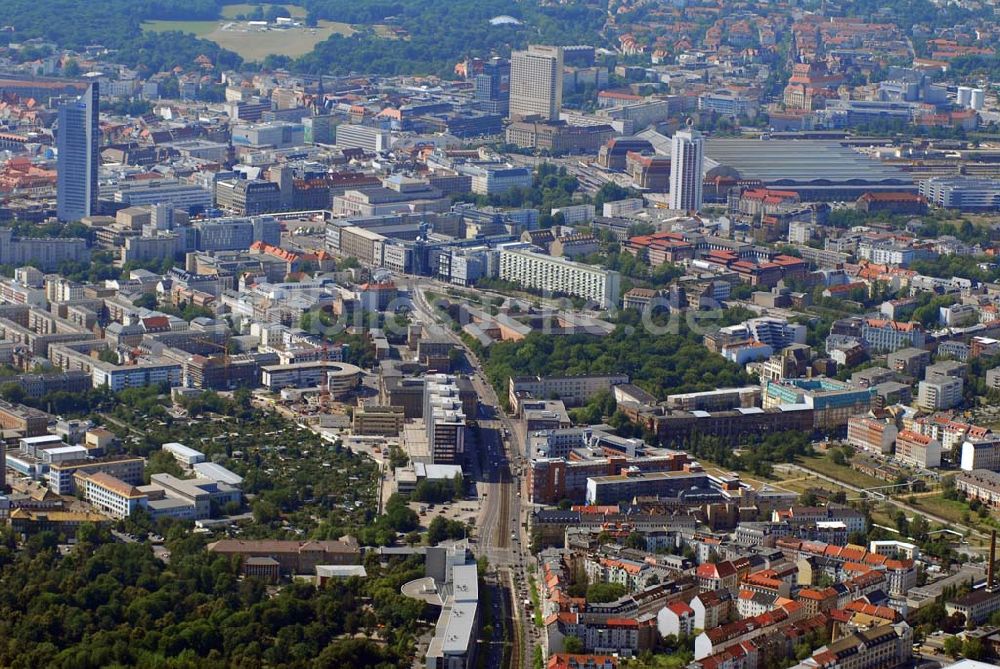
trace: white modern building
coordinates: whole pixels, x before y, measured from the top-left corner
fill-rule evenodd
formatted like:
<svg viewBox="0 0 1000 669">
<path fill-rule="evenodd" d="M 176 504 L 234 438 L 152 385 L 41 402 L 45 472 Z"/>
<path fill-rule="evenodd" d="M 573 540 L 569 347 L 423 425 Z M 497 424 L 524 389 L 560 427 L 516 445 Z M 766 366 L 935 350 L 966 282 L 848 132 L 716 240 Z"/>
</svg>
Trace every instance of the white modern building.
<svg viewBox="0 0 1000 669">
<path fill-rule="evenodd" d="M 123 519 L 128 517 L 140 507 L 146 507 L 149 498 L 134 486 L 123 481 L 109 474 L 99 472 L 86 476 L 81 483 L 84 499 L 101 512 L 115 519 Z"/>
<path fill-rule="evenodd" d="M 165 179 L 156 181 L 140 182 L 128 182 L 119 184 L 114 193 L 114 202 L 132 206 L 164 204 L 176 208 L 188 210 L 199 207 L 208 208 L 213 205 L 213 192 L 198 185 L 184 183 L 174 179 Z"/>
<path fill-rule="evenodd" d="M 205 462 L 205 455 L 201 452 L 176 442 L 170 442 L 162 444 L 162 450 L 171 454 L 179 463 L 189 467 L 197 463 Z"/>
<path fill-rule="evenodd" d="M 558 208 L 553 208 L 550 213 L 553 217 L 558 213 L 563 214 L 563 222 L 567 225 L 575 225 L 591 221 L 596 215 L 595 206 L 590 204 L 584 204 L 582 205 L 574 205 Z"/>
<path fill-rule="evenodd" d="M 691 128 L 676 132 L 671 141 L 671 163 L 669 209 L 688 211 L 697 211 L 701 209 L 704 153 L 704 143 L 702 135 L 696 129 Z"/>
<path fill-rule="evenodd" d="M 466 418 L 462 406 L 459 389 L 455 377 L 444 374 L 430 374 L 425 379 L 423 419 L 425 423 L 429 448 L 433 464 L 456 464 L 461 462 L 465 451 Z"/>
<path fill-rule="evenodd" d="M 166 384 L 170 387 L 181 386 L 181 364 L 169 362 L 158 363 L 154 362 L 133 365 L 120 366 L 100 361 L 94 361 L 92 371 L 92 381 L 93 387 L 98 388 L 105 386 L 115 392 L 134 387 L 145 387 L 151 385 Z"/>
<path fill-rule="evenodd" d="M 645 204 L 643 198 L 627 198 L 627 199 L 605 202 L 602 209 L 602 215 L 605 217 L 625 217 L 639 212 L 644 209 Z"/>
<path fill-rule="evenodd" d="M 367 126 L 348 124 L 343 124 L 336 127 L 336 145 L 342 149 L 360 149 L 370 153 L 374 153 L 388 150 L 391 145 L 391 134 L 388 130 Z"/>
<path fill-rule="evenodd" d="M 919 187 L 920 194 L 941 207 L 968 210 L 977 210 L 1000 209 L 1000 180 L 965 176 L 941 176 L 928 179 L 920 182 Z"/>
<path fill-rule="evenodd" d="M 806 344 L 807 327 L 801 324 L 791 323 L 784 319 L 772 317 L 761 317 L 747 320 L 745 324 L 751 337 L 755 340 L 767 344 L 777 350 L 785 348 L 793 344 Z"/>
<path fill-rule="evenodd" d="M 927 411 L 939 411 L 953 407 L 961 403 L 963 396 L 963 379 L 955 377 L 939 377 L 933 380 L 921 381 L 918 386 L 917 406 Z"/>
<path fill-rule="evenodd" d="M 593 301 L 602 308 L 609 308 L 620 303 L 620 276 L 618 272 L 606 270 L 597 267 L 529 251 L 501 248 L 499 260 L 499 278 L 517 283 L 529 288 L 580 297 Z"/>
<path fill-rule="evenodd" d="M 472 176 L 472 193 L 486 195 L 503 193 L 514 188 L 530 188 L 533 182 L 533 171 L 527 167 L 521 167 L 502 164 L 492 165 L 475 166 L 464 171 Z"/>
<path fill-rule="evenodd" d="M 857 253 L 859 258 L 865 259 L 877 264 L 886 264 L 906 267 L 912 263 L 916 255 L 915 249 L 897 244 L 872 241 L 863 241 L 858 244 Z"/>
<path fill-rule="evenodd" d="M 425 657 L 425 669 L 462 669 L 475 666 L 476 652 L 476 639 L 480 618 L 478 580 L 475 563 L 467 565 L 456 565 L 450 568 L 450 587 L 446 589 L 434 634 L 429 643 Z"/>
</svg>

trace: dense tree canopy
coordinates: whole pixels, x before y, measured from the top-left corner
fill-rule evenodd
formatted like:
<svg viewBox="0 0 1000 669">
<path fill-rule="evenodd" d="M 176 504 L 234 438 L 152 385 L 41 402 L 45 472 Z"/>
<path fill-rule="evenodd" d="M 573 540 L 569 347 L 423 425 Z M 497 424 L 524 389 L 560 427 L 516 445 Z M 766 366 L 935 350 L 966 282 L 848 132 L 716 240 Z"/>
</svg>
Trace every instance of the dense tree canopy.
<svg viewBox="0 0 1000 669">
<path fill-rule="evenodd" d="M 350 36 L 334 35 L 294 62 L 293 69 L 314 73 L 376 72 L 382 74 L 435 74 L 450 76 L 456 60 L 472 55 L 507 54 L 513 48 L 523 48 L 528 42 L 565 44 L 594 43 L 606 18 L 600 8 L 584 5 L 542 5 L 534 2 L 520 3 L 510 0 L 457 0 L 445 4 L 432 0 L 409 0 L 405 2 L 354 2 L 350 0 L 305 0 L 303 4 L 312 19 L 325 19 L 363 25 L 389 23 L 406 31 L 406 38 L 390 42 L 370 30 L 363 30 Z M 491 25 L 490 19 L 499 15 L 510 15 L 522 21 L 522 25 Z"/>
<path fill-rule="evenodd" d="M 222 68 L 238 67 L 242 61 L 236 54 L 222 49 L 211 42 L 178 32 L 142 32 L 142 21 L 153 19 L 191 20 L 217 18 L 222 3 L 217 0 L 103 0 L 99 2 L 80 2 L 76 0 L 45 0 L 39 3 L 28 0 L 8 0 L 4 5 L 4 22 L 14 26 L 16 32 L 9 39 L 43 38 L 65 48 L 81 48 L 88 45 L 99 44 L 119 50 L 116 59 L 125 64 L 149 72 L 163 71 L 178 66 L 193 67 L 195 58 L 202 54 L 208 55 Z"/>
<path fill-rule="evenodd" d="M 707 350 L 700 341 L 700 335 L 691 330 L 683 318 L 678 318 L 668 327 L 675 331 L 663 334 L 649 333 L 636 316 L 625 314 L 616 329 L 607 337 L 586 334 L 556 337 L 534 332 L 519 342 L 502 342 L 491 346 L 486 364 L 487 374 L 501 397 L 506 397 L 507 379 L 512 376 L 531 375 L 610 373 L 622 372 L 629 374 L 633 382 L 660 398 L 671 393 L 692 392 L 739 385 L 747 381 L 745 374 L 738 366 Z"/>
<path fill-rule="evenodd" d="M 351 0 L 304 0 L 298 4 L 306 9 L 309 26 L 327 20 L 353 24 L 359 30 L 350 36 L 336 34 L 317 45 L 313 51 L 294 60 L 284 57 L 267 59 L 266 65 L 289 67 L 297 71 L 328 74 L 371 72 L 382 74 L 428 74 L 451 75 L 454 62 L 468 55 L 508 54 L 512 49 L 524 47 L 529 41 L 568 44 L 597 42 L 606 15 L 597 7 L 585 5 L 542 5 L 538 3 L 519 3 L 512 0 L 458 0 L 445 4 L 430 0 L 356 2 Z M 4 6 L 4 20 L 15 27 L 14 39 L 41 37 L 62 47 L 77 48 L 98 43 L 117 50 L 120 62 L 151 72 L 168 70 L 176 66 L 191 67 L 197 55 L 206 54 L 222 68 L 239 67 L 241 57 L 191 33 L 142 31 L 144 20 L 212 20 L 220 17 L 223 0 L 103 0 L 99 2 L 79 2 L 75 0 L 9 0 Z M 252 16 L 272 19 L 288 11 L 279 4 L 265 4 Z M 387 38 L 373 27 L 384 23 L 405 31 L 401 39 Z M 491 25 L 490 18 L 505 14 L 518 18 L 522 25 Z"/>
<path fill-rule="evenodd" d="M 400 595 L 400 585 L 423 574 L 417 560 L 398 561 L 383 568 L 376 559 L 367 561 L 368 578 L 334 582 L 319 588 L 301 582 L 269 594 L 261 581 L 239 579 L 239 562 L 208 554 L 201 539 L 179 529 L 168 539 L 169 565 L 156 558 L 148 543 L 115 544 L 108 533 L 86 525 L 79 532 L 79 544 L 64 557 L 56 550 L 54 534 L 35 535 L 25 550 L 13 552 L 11 535 L 3 534 L 0 547 L 0 623 L 0 665 L 15 668 L 41 667 L 83 669 L 119 666 L 186 668 L 229 666 L 251 667 L 278 666 L 300 668 L 351 667 L 403 668 L 411 665 L 413 638 L 427 615 L 424 603 Z"/>
<path fill-rule="evenodd" d="M 970 10 L 953 4 L 940 5 L 930 0 L 893 0 L 886 2 L 879 0 L 851 0 L 842 5 L 842 13 L 847 16 L 854 16 L 877 22 L 889 20 L 895 23 L 908 34 L 915 24 L 923 24 L 931 26 L 953 26 L 967 20 L 973 15 Z"/>
<path fill-rule="evenodd" d="M 579 183 L 575 176 L 568 175 L 566 167 L 558 167 L 551 163 L 542 163 L 535 171 L 532 187 L 515 187 L 502 192 L 489 195 L 466 194 L 461 199 L 483 206 L 490 206 L 514 208 L 526 207 L 539 209 L 541 213 L 540 224 L 545 228 L 553 223 L 550 212 L 552 208 L 567 206 L 576 203 L 574 196 L 579 188 Z"/>
</svg>

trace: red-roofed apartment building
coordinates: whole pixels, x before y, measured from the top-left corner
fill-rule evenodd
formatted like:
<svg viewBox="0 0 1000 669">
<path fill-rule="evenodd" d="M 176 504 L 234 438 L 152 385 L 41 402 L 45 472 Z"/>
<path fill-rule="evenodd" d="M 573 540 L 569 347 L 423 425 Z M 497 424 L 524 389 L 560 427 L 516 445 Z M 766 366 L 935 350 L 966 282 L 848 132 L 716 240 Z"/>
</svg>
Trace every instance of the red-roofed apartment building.
<svg viewBox="0 0 1000 669">
<path fill-rule="evenodd" d="M 695 659 L 706 658 L 734 645 L 771 633 L 780 625 L 793 622 L 804 617 L 806 608 L 796 602 L 788 602 L 779 608 L 750 618 L 738 620 L 716 628 L 706 630 L 695 638 Z"/>
<path fill-rule="evenodd" d="M 713 564 L 707 563 L 699 565 L 696 571 L 696 576 L 699 587 L 702 592 L 719 590 L 723 588 L 735 592 L 739 586 L 740 580 L 750 572 L 750 562 L 745 557 L 730 561 L 725 561 Z"/>
<path fill-rule="evenodd" d="M 677 636 L 693 634 L 695 627 L 695 612 L 689 605 L 682 602 L 673 602 L 662 608 L 657 616 L 657 625 L 660 635 L 664 637 L 671 635 Z"/>
<path fill-rule="evenodd" d="M 656 617 L 651 615 L 640 618 L 607 618 L 600 614 L 564 612 L 550 615 L 545 621 L 549 650 L 553 652 L 564 652 L 566 637 L 572 636 L 581 640 L 585 650 L 598 653 L 636 654 L 654 648 L 657 638 Z"/>
<path fill-rule="evenodd" d="M 573 654 L 557 653 L 550 656 L 546 665 L 546 669 L 617 669 L 620 665 L 617 657 L 609 655 L 579 654 Z"/>
</svg>

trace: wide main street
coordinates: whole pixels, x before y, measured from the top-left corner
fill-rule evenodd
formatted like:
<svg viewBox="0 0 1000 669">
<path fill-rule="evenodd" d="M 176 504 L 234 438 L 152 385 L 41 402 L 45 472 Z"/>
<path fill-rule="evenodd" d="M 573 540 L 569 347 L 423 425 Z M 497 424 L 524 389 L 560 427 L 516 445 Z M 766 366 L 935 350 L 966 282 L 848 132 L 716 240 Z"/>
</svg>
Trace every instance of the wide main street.
<svg viewBox="0 0 1000 669">
<path fill-rule="evenodd" d="M 471 456 L 481 466 L 480 481 L 484 497 L 478 522 L 474 551 L 479 558 L 485 557 L 495 572 L 496 591 L 502 598 L 501 611 L 507 622 L 502 628 L 510 634 L 503 645 L 511 649 L 504 659 L 490 657 L 487 667 L 503 666 L 520 669 L 531 666 L 532 651 L 539 639 L 523 604 L 530 596 L 528 590 L 529 538 L 527 534 L 528 506 L 521 502 L 526 499 L 521 476 L 525 451 L 520 432 L 504 412 L 494 390 L 484 374 L 481 361 L 449 327 L 441 324 L 442 318 L 428 301 L 424 291 L 425 287 L 419 280 L 408 279 L 400 283 L 409 296 L 415 320 L 437 329 L 437 333 L 446 337 L 462 348 L 468 363 L 470 376 L 479 401 L 477 454 Z M 490 644 L 491 657 L 499 645 Z"/>
</svg>

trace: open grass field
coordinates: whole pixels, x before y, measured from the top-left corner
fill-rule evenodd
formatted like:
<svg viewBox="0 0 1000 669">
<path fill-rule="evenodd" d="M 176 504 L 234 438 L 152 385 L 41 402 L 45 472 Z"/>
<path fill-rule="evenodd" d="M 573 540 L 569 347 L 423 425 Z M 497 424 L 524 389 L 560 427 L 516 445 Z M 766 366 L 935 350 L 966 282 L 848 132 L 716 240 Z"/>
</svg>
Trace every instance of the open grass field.
<svg viewBox="0 0 1000 669">
<path fill-rule="evenodd" d="M 964 512 L 968 511 L 968 506 L 961 501 L 945 499 L 940 493 L 932 496 L 915 497 L 911 506 L 919 510 L 925 510 L 936 515 L 956 523 L 978 525 L 978 517 L 974 514 L 970 514 L 970 522 L 964 523 L 962 517 Z"/>
<path fill-rule="evenodd" d="M 805 468 L 815 471 L 845 483 L 861 488 L 873 488 L 888 485 L 890 482 L 883 481 L 854 470 L 848 465 L 838 465 L 823 454 L 810 457 L 801 457 L 798 463 Z"/>
<path fill-rule="evenodd" d="M 291 28 L 280 30 L 248 30 L 244 23 L 232 21 L 148 21 L 143 24 L 143 29 L 156 32 L 175 31 L 191 33 L 214 42 L 220 46 L 236 53 L 247 60 L 260 60 L 270 54 L 297 57 L 311 52 L 316 45 L 334 34 L 350 35 L 357 31 L 347 23 L 323 21 L 315 28 Z M 228 11 L 236 7 L 244 7 L 239 13 L 247 11 L 250 6 L 228 5 L 224 9 Z"/>
</svg>

